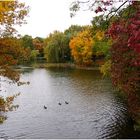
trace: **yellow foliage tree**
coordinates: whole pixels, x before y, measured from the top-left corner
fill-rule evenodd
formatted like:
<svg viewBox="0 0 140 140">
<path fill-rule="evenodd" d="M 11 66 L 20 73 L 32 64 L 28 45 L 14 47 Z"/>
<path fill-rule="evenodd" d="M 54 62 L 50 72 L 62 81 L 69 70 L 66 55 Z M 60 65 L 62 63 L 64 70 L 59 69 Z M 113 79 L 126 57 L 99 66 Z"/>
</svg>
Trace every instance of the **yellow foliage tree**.
<svg viewBox="0 0 140 140">
<path fill-rule="evenodd" d="M 74 60 L 77 63 L 75 64 L 82 65 L 86 65 L 84 66 L 91 65 L 92 63 L 92 52 L 93 42 L 92 35 L 89 29 L 85 30 L 77 34 L 78 35 L 71 40 L 69 45 L 71 49 L 71 55 L 73 56 Z"/>
<path fill-rule="evenodd" d="M 26 23 L 24 19 L 26 15 L 27 15 L 29 11 L 28 10 L 29 8 L 24 5 L 26 4 L 22 3 L 21 3 L 17 0 L 13 1 L 0 1 L 0 37 L 6 36 L 10 36 L 17 31 L 16 30 L 14 27 L 14 25 L 20 25 L 24 23 Z"/>
<path fill-rule="evenodd" d="M 99 30 L 99 31 L 96 32 L 95 36 L 97 40 L 101 41 L 104 37 L 104 31 Z"/>
</svg>

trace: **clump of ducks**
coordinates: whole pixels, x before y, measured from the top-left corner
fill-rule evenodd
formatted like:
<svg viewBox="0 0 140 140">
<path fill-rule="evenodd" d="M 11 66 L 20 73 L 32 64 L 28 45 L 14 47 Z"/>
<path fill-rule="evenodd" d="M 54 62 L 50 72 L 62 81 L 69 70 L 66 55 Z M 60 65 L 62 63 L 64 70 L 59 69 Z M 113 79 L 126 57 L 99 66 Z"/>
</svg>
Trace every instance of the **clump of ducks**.
<svg viewBox="0 0 140 140">
<path fill-rule="evenodd" d="M 44 109 L 48 109 L 47 108 L 44 104 Z"/>
<path fill-rule="evenodd" d="M 69 102 L 67 101 L 65 101 L 65 104 L 69 104 Z M 44 105 L 44 109 L 47 109 L 47 106 Z M 58 105 L 62 105 L 63 104 L 59 102 Z"/>
</svg>

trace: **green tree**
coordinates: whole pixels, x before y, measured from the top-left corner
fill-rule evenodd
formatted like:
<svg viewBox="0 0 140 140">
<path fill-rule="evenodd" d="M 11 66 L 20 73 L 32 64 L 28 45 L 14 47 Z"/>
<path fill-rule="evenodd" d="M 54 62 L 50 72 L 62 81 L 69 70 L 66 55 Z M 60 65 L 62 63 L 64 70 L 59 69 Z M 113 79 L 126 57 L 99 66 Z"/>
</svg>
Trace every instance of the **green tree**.
<svg viewBox="0 0 140 140">
<path fill-rule="evenodd" d="M 37 50 L 32 50 L 30 55 L 30 59 L 33 61 L 35 61 L 36 60 L 38 55 L 39 55 L 39 51 Z"/>
<path fill-rule="evenodd" d="M 70 39 L 75 36 L 78 35 L 76 34 L 84 30 L 85 28 L 85 26 L 73 25 L 72 24 L 69 28 L 64 31 L 64 34 L 68 36 Z"/>
<path fill-rule="evenodd" d="M 21 40 L 22 46 L 25 48 L 30 48 L 32 51 L 34 49 L 32 36 L 26 35 L 22 37 Z"/>
<path fill-rule="evenodd" d="M 69 40 L 69 37 L 63 33 L 58 31 L 55 31 L 52 35 L 51 33 L 49 37 L 45 39 L 45 45 L 46 47 L 44 49 L 45 56 L 47 60 L 47 62 L 64 62 L 69 60 L 70 58 Z"/>
</svg>

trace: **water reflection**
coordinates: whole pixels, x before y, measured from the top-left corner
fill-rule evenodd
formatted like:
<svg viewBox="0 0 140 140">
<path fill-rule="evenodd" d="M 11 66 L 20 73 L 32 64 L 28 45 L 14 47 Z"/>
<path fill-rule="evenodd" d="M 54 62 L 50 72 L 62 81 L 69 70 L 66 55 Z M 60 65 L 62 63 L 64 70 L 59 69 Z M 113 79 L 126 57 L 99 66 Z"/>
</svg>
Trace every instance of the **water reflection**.
<svg viewBox="0 0 140 140">
<path fill-rule="evenodd" d="M 121 98 L 117 96 L 112 87 L 111 83 L 109 79 L 102 79 L 102 77 L 98 71 L 85 70 L 81 70 L 62 68 L 53 68 L 49 69 L 36 69 L 27 73 L 22 73 L 22 80 L 31 81 L 29 86 L 24 85 L 18 88 L 13 86 L 9 89 L 12 93 L 20 90 L 22 93 L 16 101 L 20 106 L 16 112 L 11 112 L 7 114 L 9 118 L 4 124 L 0 126 L 1 130 L 0 132 L 1 138 L 22 138 L 26 139 L 61 138 L 74 138 L 79 139 L 86 138 L 84 139 L 90 138 L 94 139 L 99 138 L 127 138 L 128 134 L 132 130 L 129 118 L 129 114 L 127 110 L 127 107 L 124 102 Z M 48 108 L 44 110 L 44 104 Z M 57 104 L 61 102 L 61 105 Z M 68 104 L 65 103 L 67 100 Z"/>
</svg>

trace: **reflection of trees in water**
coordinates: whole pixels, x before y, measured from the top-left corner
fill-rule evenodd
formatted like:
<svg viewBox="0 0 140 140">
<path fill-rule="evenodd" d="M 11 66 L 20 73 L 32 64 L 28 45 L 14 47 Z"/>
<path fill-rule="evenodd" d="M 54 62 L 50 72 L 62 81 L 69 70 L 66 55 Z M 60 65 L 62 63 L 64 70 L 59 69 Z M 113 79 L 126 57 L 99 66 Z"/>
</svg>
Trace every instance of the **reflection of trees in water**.
<svg viewBox="0 0 140 140">
<path fill-rule="evenodd" d="M 28 73 L 30 73 L 35 69 L 29 65 L 25 65 L 23 66 L 17 66 L 13 67 L 15 71 L 18 71 L 23 74 Z"/>
<path fill-rule="evenodd" d="M 31 68 L 24 68 L 26 69 L 22 69 L 22 74 L 29 73 L 30 73 L 35 69 Z"/>
<path fill-rule="evenodd" d="M 74 68 L 69 68 L 65 67 L 67 68 L 61 67 L 53 67 L 51 68 L 47 68 L 47 72 L 48 71 L 50 75 L 60 76 L 61 74 L 61 76 L 66 75 L 71 77 L 72 78 L 79 80 L 88 79 L 88 80 L 90 79 L 92 80 L 95 79 L 93 80 L 97 79 L 101 79 L 102 77 L 102 76 L 99 70 L 90 70 L 82 68 L 81 69 L 79 68 L 80 69 Z"/>
</svg>

